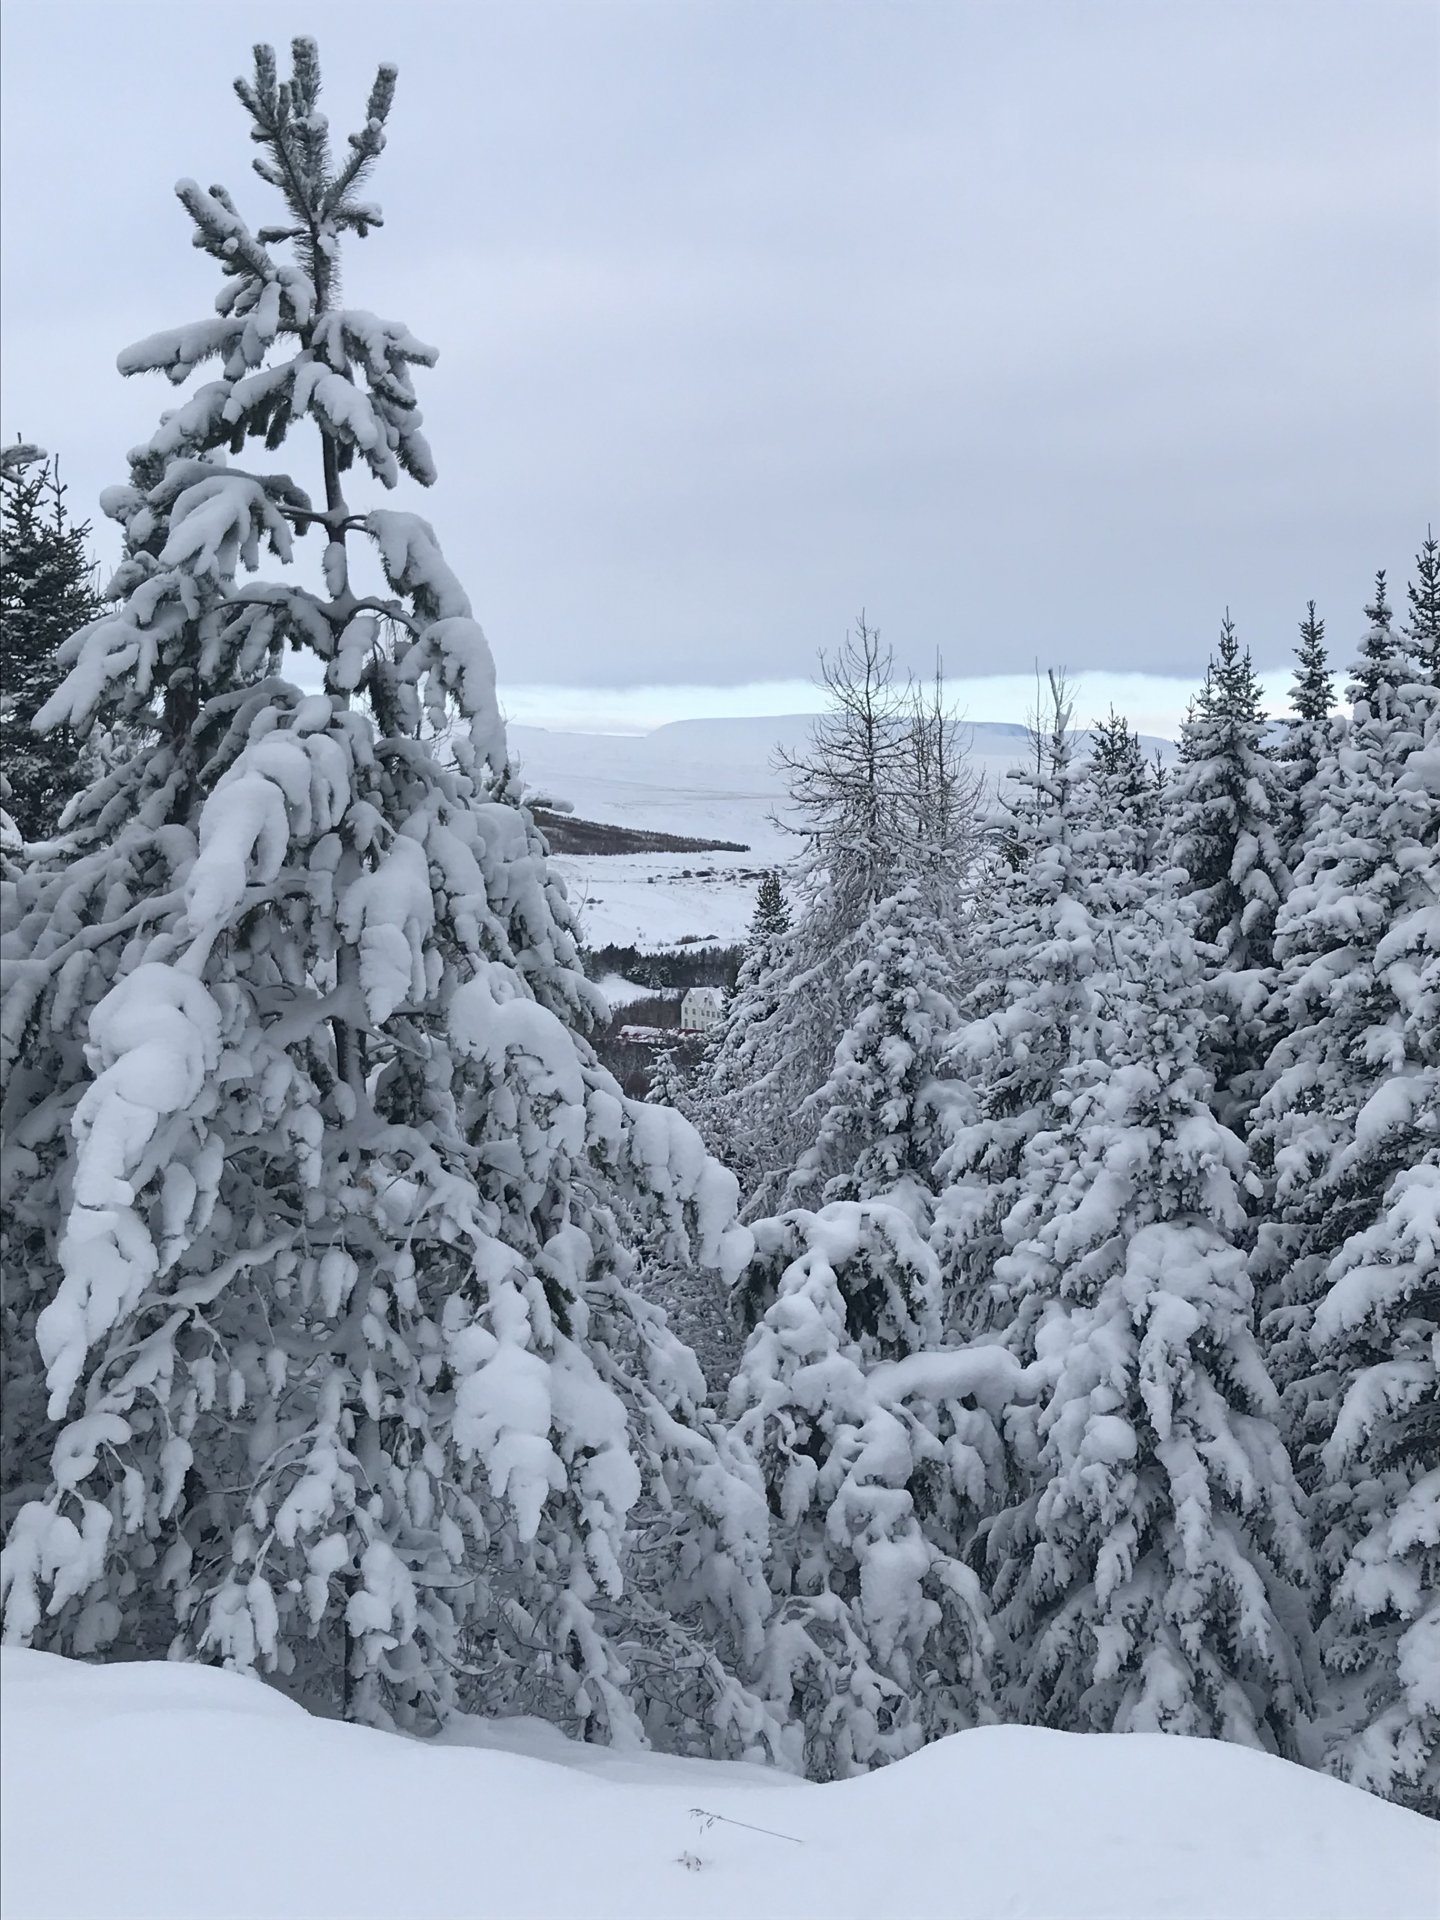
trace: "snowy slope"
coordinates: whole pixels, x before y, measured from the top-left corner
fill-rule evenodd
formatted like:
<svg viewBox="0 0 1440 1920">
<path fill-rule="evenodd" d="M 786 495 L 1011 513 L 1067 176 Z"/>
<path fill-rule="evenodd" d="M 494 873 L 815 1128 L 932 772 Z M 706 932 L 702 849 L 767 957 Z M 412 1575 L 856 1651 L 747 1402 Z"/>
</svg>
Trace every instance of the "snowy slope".
<svg viewBox="0 0 1440 1920">
<path fill-rule="evenodd" d="M 578 904 L 585 937 L 592 947 L 616 945 L 651 951 L 695 943 L 733 945 L 743 940 L 751 918 L 762 870 L 753 852 L 742 855 L 716 853 L 699 855 L 650 854 L 627 856 L 552 855 L 553 866 L 563 875 L 570 898 Z M 768 864 L 780 864 L 794 855 L 794 844 L 784 846 Z"/>
<path fill-rule="evenodd" d="M 752 849 L 747 854 L 655 854 L 595 857 L 555 856 L 590 944 L 667 948 L 689 938 L 729 945 L 742 940 L 752 914 L 759 870 L 792 859 L 796 844 L 770 818 L 784 803 L 784 786 L 772 763 L 779 744 L 798 749 L 808 739 L 810 720 L 803 718 L 677 722 L 640 736 L 583 735 L 512 725 L 507 733 L 529 784 L 568 801 L 584 819 L 738 842 Z"/>
<path fill-rule="evenodd" d="M 810 737 L 810 716 L 675 721 L 644 735 L 586 735 L 512 724 L 507 733 L 529 786 L 570 802 L 581 817 L 606 823 L 740 842 L 750 853 L 589 857 L 557 856 L 555 862 L 580 906 L 590 944 L 668 947 L 687 935 L 730 943 L 742 939 L 753 909 L 757 870 L 793 859 L 797 844 L 771 818 L 784 810 L 785 784 L 774 763 L 778 749 L 801 750 Z M 971 758 L 992 787 L 1026 755 L 1027 731 L 1020 725 L 978 723 L 969 729 Z M 1147 739 L 1148 749 L 1174 753 L 1168 743 Z"/>
<path fill-rule="evenodd" d="M 587 735 L 511 725 L 507 731 L 512 751 L 520 760 L 528 782 L 570 801 L 580 816 L 610 823 L 743 842 L 760 857 L 787 850 L 787 838 L 770 823 L 769 814 L 784 802 L 784 784 L 772 764 L 779 745 L 799 749 L 809 737 L 810 720 L 802 716 L 766 719 L 694 720 L 671 723 L 644 735 Z"/>
<path fill-rule="evenodd" d="M 1323 1777 L 1238 1747 L 1154 1736 L 1075 1736 L 1012 1728 L 961 1734 L 870 1777 L 818 1788 L 754 1767 L 670 1760 L 577 1746 L 534 1721 L 467 1723 L 457 1744 L 429 1745 L 312 1718 L 258 1681 L 210 1669 L 165 1664 L 90 1666 L 8 1648 L 3 1655 L 0 1899 L 7 1920 L 533 1920 L 994 1920 L 1292 1920 L 1433 1920 L 1440 1877 L 1440 1827 Z M 693 1809 L 724 1817 L 706 1827 Z"/>
</svg>

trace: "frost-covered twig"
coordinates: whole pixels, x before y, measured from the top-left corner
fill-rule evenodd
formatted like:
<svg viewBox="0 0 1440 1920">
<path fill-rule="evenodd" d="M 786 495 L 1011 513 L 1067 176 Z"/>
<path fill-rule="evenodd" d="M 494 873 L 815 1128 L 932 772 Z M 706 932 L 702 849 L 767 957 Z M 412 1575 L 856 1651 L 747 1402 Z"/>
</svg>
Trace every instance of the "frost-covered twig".
<svg viewBox="0 0 1440 1920">
<path fill-rule="evenodd" d="M 788 1835 L 751 1823 L 740 1821 L 724 1815 L 700 1808 L 692 1808 L 688 1812 L 701 1823 L 702 1830 L 706 1830 L 716 1822 L 721 1822 L 796 1844 L 804 1844 L 800 1837 Z"/>
</svg>

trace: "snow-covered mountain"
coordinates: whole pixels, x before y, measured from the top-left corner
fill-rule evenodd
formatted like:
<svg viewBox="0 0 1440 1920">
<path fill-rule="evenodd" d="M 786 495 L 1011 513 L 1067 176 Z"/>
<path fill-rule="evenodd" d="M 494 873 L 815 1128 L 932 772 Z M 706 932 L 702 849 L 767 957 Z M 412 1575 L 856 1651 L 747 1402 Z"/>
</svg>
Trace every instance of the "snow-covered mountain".
<svg viewBox="0 0 1440 1920">
<path fill-rule="evenodd" d="M 609 824 L 743 843 L 749 853 L 556 856 L 593 946 L 630 945 L 652 949 L 695 940 L 731 943 L 742 938 L 752 910 L 760 871 L 792 859 L 797 843 L 775 821 L 785 808 L 785 781 L 776 761 L 780 750 L 801 750 L 809 739 L 813 715 L 683 720 L 637 735 L 582 734 L 512 724 L 507 733 L 529 785 L 546 796 L 568 801 L 580 817 Z M 1029 735 L 1022 724 L 974 722 L 968 730 L 972 760 L 992 787 L 1026 756 Z M 1146 748 L 1173 757 L 1172 743 L 1146 737 Z"/>
</svg>

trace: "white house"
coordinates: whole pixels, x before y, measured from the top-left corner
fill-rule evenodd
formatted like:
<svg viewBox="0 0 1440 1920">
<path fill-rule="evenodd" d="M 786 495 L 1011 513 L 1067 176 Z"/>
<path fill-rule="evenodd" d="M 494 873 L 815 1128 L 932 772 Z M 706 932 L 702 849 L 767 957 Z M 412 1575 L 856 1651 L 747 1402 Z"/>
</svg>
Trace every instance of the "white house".
<svg viewBox="0 0 1440 1920">
<path fill-rule="evenodd" d="M 709 1032 L 721 1024 L 724 1014 L 724 996 L 719 988 L 702 986 L 690 989 L 683 996 L 680 1013 L 680 1028 L 682 1032 L 702 1033 Z"/>
</svg>

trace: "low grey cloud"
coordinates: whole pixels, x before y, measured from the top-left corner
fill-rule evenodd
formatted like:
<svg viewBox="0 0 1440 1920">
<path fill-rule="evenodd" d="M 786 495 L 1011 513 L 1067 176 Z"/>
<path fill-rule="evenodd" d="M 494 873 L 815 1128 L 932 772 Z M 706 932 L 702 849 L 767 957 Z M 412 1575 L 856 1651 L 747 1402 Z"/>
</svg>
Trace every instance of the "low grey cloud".
<svg viewBox="0 0 1440 1920">
<path fill-rule="evenodd" d="M 178 174 L 225 181 L 257 215 L 265 200 L 228 87 L 254 39 L 318 34 L 336 126 L 355 113 L 376 60 L 399 61 L 400 97 L 376 188 L 388 225 L 351 255 L 346 290 L 441 347 L 422 397 L 442 475 L 426 507 L 470 587 L 505 679 L 587 686 L 748 681 L 800 675 L 864 604 L 906 660 L 973 676 L 1061 658 L 1076 669 L 1198 673 L 1228 602 L 1263 666 L 1280 664 L 1310 595 L 1348 642 L 1375 565 L 1403 571 L 1439 501 L 1440 17 L 1431 5 L 783 4 L 226 7 L 9 3 L 4 14 L 4 427 L 60 449 L 80 506 L 116 477 L 167 395 L 113 373 L 121 344 L 207 310 L 214 270 L 190 251 L 171 187 Z"/>
</svg>

